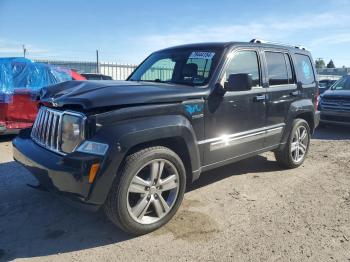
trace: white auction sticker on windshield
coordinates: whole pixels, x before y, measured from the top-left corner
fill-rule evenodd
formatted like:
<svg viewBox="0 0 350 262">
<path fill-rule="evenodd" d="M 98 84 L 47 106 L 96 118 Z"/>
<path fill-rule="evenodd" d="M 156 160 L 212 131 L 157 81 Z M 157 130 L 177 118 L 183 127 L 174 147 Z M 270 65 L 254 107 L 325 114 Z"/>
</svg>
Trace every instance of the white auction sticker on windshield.
<svg viewBox="0 0 350 262">
<path fill-rule="evenodd" d="M 193 52 L 192 52 L 189 58 L 190 59 L 207 59 L 209 60 L 213 58 L 215 54 L 214 52 L 207 52 L 199 51 L 195 51 Z"/>
</svg>

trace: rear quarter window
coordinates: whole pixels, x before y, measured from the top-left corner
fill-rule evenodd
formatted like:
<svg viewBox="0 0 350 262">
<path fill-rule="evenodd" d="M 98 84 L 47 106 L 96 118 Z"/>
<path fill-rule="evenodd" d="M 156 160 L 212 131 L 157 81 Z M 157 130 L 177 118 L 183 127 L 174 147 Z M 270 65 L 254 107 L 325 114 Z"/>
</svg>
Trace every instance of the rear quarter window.
<svg viewBox="0 0 350 262">
<path fill-rule="evenodd" d="M 299 79 L 300 82 L 305 85 L 312 84 L 315 82 L 315 77 L 313 68 L 312 63 L 309 57 L 310 56 L 299 54 L 295 54 L 296 62 L 296 69 L 298 73 Z"/>
</svg>

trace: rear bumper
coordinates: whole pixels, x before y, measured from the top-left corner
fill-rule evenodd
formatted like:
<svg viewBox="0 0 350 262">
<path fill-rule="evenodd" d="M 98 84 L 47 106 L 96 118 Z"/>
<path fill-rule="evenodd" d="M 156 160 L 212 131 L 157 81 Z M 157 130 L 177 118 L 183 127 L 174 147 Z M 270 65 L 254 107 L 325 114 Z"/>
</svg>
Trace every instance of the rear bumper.
<svg viewBox="0 0 350 262">
<path fill-rule="evenodd" d="M 7 129 L 5 124 L 1 123 L 0 124 L 0 134 L 5 133 L 5 132 Z"/>
<path fill-rule="evenodd" d="M 0 135 L 12 135 L 19 134 L 20 130 L 21 129 L 6 129 L 6 127 L 2 126 L 0 126 Z"/>
<path fill-rule="evenodd" d="M 314 129 L 316 129 L 318 126 L 320 122 L 320 118 L 321 112 L 320 111 L 316 111 L 315 114 L 314 123 L 315 121 L 314 125 Z"/>
<path fill-rule="evenodd" d="M 321 111 L 321 114 L 320 119 L 321 123 L 328 124 L 341 125 L 350 126 L 350 114 L 349 112 L 331 111 Z"/>
<path fill-rule="evenodd" d="M 103 161 L 102 157 L 78 153 L 73 153 L 68 156 L 62 156 L 47 150 L 38 145 L 30 139 L 30 130 L 26 129 L 26 130 L 21 131 L 20 135 L 13 140 L 13 156 L 16 161 L 20 163 L 30 171 L 44 187 L 61 197 L 72 205 L 81 207 L 88 210 L 95 211 L 101 206 L 94 203 L 90 203 L 89 199 L 89 195 L 94 185 L 88 183 L 88 176 L 91 165 L 94 163 Z"/>
<path fill-rule="evenodd" d="M 13 121 L 9 122 L 0 122 L 0 135 L 6 135 L 15 134 L 19 134 L 20 130 L 31 127 L 32 125 L 32 123 L 24 122 L 16 122 Z"/>
</svg>

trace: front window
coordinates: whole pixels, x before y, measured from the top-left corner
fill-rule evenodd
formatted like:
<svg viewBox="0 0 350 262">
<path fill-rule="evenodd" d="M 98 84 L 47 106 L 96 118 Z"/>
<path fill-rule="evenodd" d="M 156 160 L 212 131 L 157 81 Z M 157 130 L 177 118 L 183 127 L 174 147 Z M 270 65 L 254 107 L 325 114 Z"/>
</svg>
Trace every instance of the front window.
<svg viewBox="0 0 350 262">
<path fill-rule="evenodd" d="M 230 74 L 247 74 L 251 75 L 253 83 L 253 86 L 256 87 L 260 86 L 260 79 L 259 64 L 258 55 L 256 51 L 246 50 L 242 50 L 244 51 L 239 51 L 235 53 L 234 53 L 232 58 L 228 64 L 224 72 L 223 81 L 227 82 Z"/>
<path fill-rule="evenodd" d="M 172 50 L 167 50 L 154 53 L 143 62 L 140 67 L 135 70 L 128 80 L 133 81 L 144 81 L 153 82 L 170 83 L 197 86 L 202 86 L 208 83 L 220 56 L 220 51 L 212 49 L 199 50 L 197 49 L 174 49 Z"/>
<path fill-rule="evenodd" d="M 344 76 L 335 83 L 332 85 L 331 90 L 350 90 L 350 76 Z"/>
</svg>

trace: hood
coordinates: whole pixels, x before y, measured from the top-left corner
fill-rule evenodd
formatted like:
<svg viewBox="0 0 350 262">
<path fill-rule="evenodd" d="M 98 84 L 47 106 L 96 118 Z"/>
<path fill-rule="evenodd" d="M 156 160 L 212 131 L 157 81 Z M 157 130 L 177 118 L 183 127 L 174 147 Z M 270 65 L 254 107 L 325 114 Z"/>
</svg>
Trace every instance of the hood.
<svg viewBox="0 0 350 262">
<path fill-rule="evenodd" d="M 60 107 L 68 105 L 80 105 L 86 110 L 102 107 L 113 106 L 119 106 L 137 104 L 162 103 L 171 102 L 179 102 L 190 99 L 200 98 L 204 96 L 209 92 L 208 90 L 190 86 L 159 83 L 124 81 L 68 81 L 42 89 L 40 97 L 40 101 L 50 103 L 57 107 Z"/>
<path fill-rule="evenodd" d="M 322 94 L 322 98 L 344 99 L 350 99 L 350 90 L 327 90 Z"/>
</svg>

